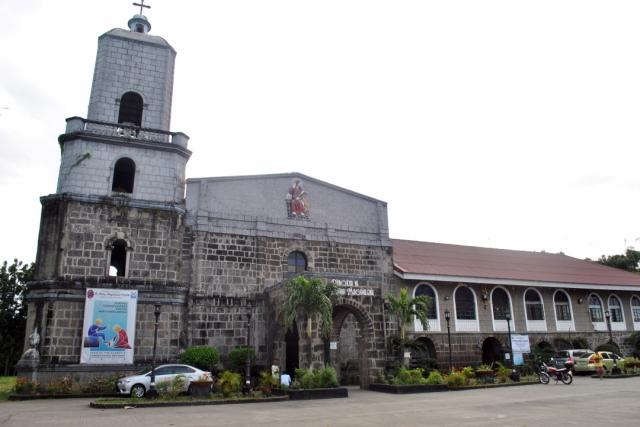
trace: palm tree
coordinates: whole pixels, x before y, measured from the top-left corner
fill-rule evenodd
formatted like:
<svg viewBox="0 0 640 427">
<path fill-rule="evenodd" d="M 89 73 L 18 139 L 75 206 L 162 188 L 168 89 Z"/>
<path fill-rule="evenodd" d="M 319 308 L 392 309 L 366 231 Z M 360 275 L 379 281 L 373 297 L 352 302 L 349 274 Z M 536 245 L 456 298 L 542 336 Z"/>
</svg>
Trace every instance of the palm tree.
<svg viewBox="0 0 640 427">
<path fill-rule="evenodd" d="M 306 330 L 309 341 L 309 361 L 311 365 L 311 345 L 312 319 L 316 314 L 320 314 L 322 324 L 321 335 L 325 338 L 329 337 L 333 328 L 333 308 L 331 297 L 337 295 L 339 287 L 335 283 L 325 282 L 322 278 L 315 276 L 309 279 L 301 275 L 293 278 L 286 282 L 284 286 L 285 297 L 284 302 L 284 316 L 285 326 L 287 330 L 292 331 L 294 321 L 300 312 L 304 313 L 307 318 L 307 326 Z"/>
<path fill-rule="evenodd" d="M 426 295 L 420 295 L 413 298 L 407 298 L 407 290 L 403 288 L 400 291 L 400 297 L 398 298 L 387 292 L 384 297 L 389 301 L 389 314 L 396 317 L 400 328 L 400 352 L 399 357 L 401 365 L 404 357 L 406 336 L 405 327 L 412 324 L 414 317 L 420 321 L 423 327 L 424 331 L 429 331 L 428 313 L 432 302 L 432 298 Z"/>
</svg>

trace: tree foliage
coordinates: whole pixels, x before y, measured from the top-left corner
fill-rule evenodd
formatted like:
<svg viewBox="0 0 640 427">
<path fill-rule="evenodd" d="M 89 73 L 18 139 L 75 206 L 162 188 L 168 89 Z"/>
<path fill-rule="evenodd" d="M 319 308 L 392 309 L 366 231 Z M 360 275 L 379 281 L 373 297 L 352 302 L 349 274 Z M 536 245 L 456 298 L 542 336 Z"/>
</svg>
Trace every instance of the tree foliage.
<svg viewBox="0 0 640 427">
<path fill-rule="evenodd" d="M 432 298 L 426 295 L 420 295 L 413 298 L 408 298 L 406 289 L 402 288 L 400 291 L 400 297 L 398 298 L 387 292 L 384 297 L 389 301 L 389 314 L 396 317 L 400 331 L 400 361 L 404 356 L 406 337 L 406 326 L 412 324 L 415 316 L 421 323 L 424 331 L 429 331 L 429 324 L 427 316 L 430 307 L 432 303 Z"/>
<path fill-rule="evenodd" d="M 285 295 L 284 304 L 284 317 L 286 330 L 292 331 L 295 319 L 300 312 L 305 314 L 307 318 L 307 337 L 310 338 L 312 331 L 312 319 L 316 314 L 320 315 L 322 322 L 321 335 L 326 338 L 330 336 L 333 326 L 333 309 L 331 297 L 338 294 L 338 285 L 330 282 L 325 282 L 322 278 L 315 276 L 308 280 L 303 276 L 296 276 L 285 283 L 284 288 Z"/>
<path fill-rule="evenodd" d="M 638 273 L 640 273 L 640 251 L 635 250 L 633 247 L 628 247 L 625 255 L 613 255 L 609 256 L 603 255 L 595 261 L 601 264 L 628 271 Z M 588 262 L 593 260 L 587 258 Z"/>
<path fill-rule="evenodd" d="M 199 369 L 209 371 L 212 367 L 218 363 L 219 357 L 217 350 L 215 348 L 207 346 L 199 346 L 197 347 L 192 347 L 187 349 L 182 353 L 181 360 L 182 363 L 197 367 Z"/>
<path fill-rule="evenodd" d="M 27 313 L 26 296 L 27 290 L 26 283 L 33 280 L 34 268 L 34 263 L 27 264 L 15 259 L 11 266 L 5 260 L 0 268 L 0 358 L 4 365 L 4 376 L 8 375 L 10 370 L 21 357 L 25 337 Z"/>
</svg>

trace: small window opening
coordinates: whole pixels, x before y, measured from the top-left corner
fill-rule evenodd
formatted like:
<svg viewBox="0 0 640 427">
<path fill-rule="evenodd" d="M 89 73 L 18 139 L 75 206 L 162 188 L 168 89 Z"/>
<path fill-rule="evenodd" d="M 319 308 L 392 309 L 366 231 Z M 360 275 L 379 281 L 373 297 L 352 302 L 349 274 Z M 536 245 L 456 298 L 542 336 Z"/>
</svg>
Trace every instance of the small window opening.
<svg viewBox="0 0 640 427">
<path fill-rule="evenodd" d="M 544 320 L 544 315 L 542 303 L 540 296 L 537 292 L 530 288 L 525 294 L 526 311 L 527 319 L 531 321 L 538 320 Z"/>
<path fill-rule="evenodd" d="M 135 175 L 135 168 L 136 170 L 135 162 L 129 158 L 121 158 L 116 163 L 114 169 L 114 173 L 112 187 L 112 191 L 132 194 L 133 190 Z"/>
<path fill-rule="evenodd" d="M 429 296 L 432 300 L 432 302 L 428 309 L 427 316 L 428 319 L 437 319 L 437 300 L 435 296 L 435 292 L 431 286 L 422 284 L 418 287 L 415 292 L 415 296 L 424 295 Z"/>
<path fill-rule="evenodd" d="M 456 318 L 460 320 L 476 320 L 475 305 L 475 300 L 472 291 L 465 287 L 463 286 L 457 288 L 455 292 Z"/>
<path fill-rule="evenodd" d="M 143 99 L 138 93 L 132 92 L 127 92 L 121 97 L 118 123 L 141 127 L 142 122 L 143 104 Z"/>
<path fill-rule="evenodd" d="M 143 25 L 139 24 L 137 24 L 136 27 L 136 32 L 143 33 L 144 33 L 144 29 Z"/>
<path fill-rule="evenodd" d="M 111 259 L 109 273 L 110 276 L 124 277 L 126 270 L 126 250 L 127 244 L 124 240 L 120 239 L 113 242 L 113 249 L 111 255 Z"/>
<path fill-rule="evenodd" d="M 506 320 L 506 312 L 510 306 L 510 302 L 509 297 L 506 292 L 500 288 L 496 288 L 492 294 L 492 304 L 494 320 Z"/>
<path fill-rule="evenodd" d="M 558 291 L 555 295 L 554 300 L 557 320 L 562 321 L 571 321 L 571 314 L 569 304 L 569 300 L 567 296 L 564 292 Z"/>
<path fill-rule="evenodd" d="M 305 272 L 307 269 L 307 262 L 306 258 L 303 253 L 299 252 L 292 252 L 288 257 L 287 263 L 288 265 L 287 274 L 287 278 L 289 278 Z"/>
</svg>

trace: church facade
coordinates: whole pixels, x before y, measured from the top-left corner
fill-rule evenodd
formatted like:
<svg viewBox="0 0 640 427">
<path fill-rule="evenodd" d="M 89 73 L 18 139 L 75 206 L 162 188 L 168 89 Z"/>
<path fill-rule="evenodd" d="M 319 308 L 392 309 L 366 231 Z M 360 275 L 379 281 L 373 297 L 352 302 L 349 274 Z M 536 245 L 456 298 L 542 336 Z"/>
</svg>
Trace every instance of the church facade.
<svg viewBox="0 0 640 427">
<path fill-rule="evenodd" d="M 508 339 L 503 313 L 496 314 L 492 307 L 509 307 L 514 317 L 514 332 L 532 331 L 538 343 L 569 332 L 594 334 L 593 324 L 584 320 L 587 314 L 574 310 L 576 321 L 570 324 L 547 321 L 555 312 L 553 307 L 560 289 L 570 305 L 589 300 L 597 289 L 608 289 L 601 297 L 617 296 L 624 309 L 626 327 L 615 332 L 620 340 L 640 326 L 640 280 L 630 273 L 612 273 L 598 281 L 572 277 L 546 279 L 542 271 L 558 260 L 552 256 L 532 268 L 530 278 L 512 278 L 504 269 L 491 276 L 452 268 L 442 270 L 425 252 L 424 241 L 413 245 L 390 239 L 386 203 L 299 173 L 185 179 L 189 156 L 188 135 L 170 130 L 175 50 L 162 38 L 148 34 L 151 27 L 145 16 L 137 15 L 129 21 L 129 30 L 113 29 L 100 37 L 87 118 L 69 117 L 65 133 L 60 136 L 61 163 L 56 194 L 41 197 L 42 211 L 34 282 L 29 284 L 27 336 L 36 328 L 41 335 L 39 377 L 44 382 L 67 374 L 81 381 L 93 376 L 132 371 L 151 364 L 155 321 L 154 304 L 161 303 L 157 356 L 158 362 L 176 362 L 187 347 L 206 345 L 217 348 L 224 364 L 228 351 L 247 345 L 247 310 L 251 310 L 251 344 L 263 366 L 276 357 L 287 370 L 328 362 L 339 371 L 349 359 L 359 359 L 359 382 L 364 388 L 384 369 L 388 359 L 387 339 L 398 327 L 388 313 L 384 295 L 405 287 L 413 294 L 428 293 L 436 302 L 430 316 L 430 333 L 415 325 L 411 333 L 428 344 L 429 354 L 444 367 L 449 365 L 449 342 L 443 317 L 445 308 L 452 311 L 454 363 L 480 364 L 486 358 L 503 359 Z M 133 364 L 80 364 L 87 330 L 84 320 L 86 295 L 94 289 L 135 292 L 137 300 L 133 349 Z M 316 275 L 339 284 L 341 292 L 334 302 L 334 330 L 329 340 L 320 338 L 315 322 L 311 340 L 304 338 L 304 318 L 299 318 L 293 331 L 285 331 L 282 312 L 283 284 L 297 274 Z M 447 256 L 467 264 L 507 255 L 487 249 L 484 258 Z M 491 318 L 480 308 L 482 295 L 488 296 Z M 536 294 L 545 307 L 528 309 Z M 594 330 L 603 330 L 600 317 Z M 599 344 L 600 334 L 590 340 Z"/>
</svg>

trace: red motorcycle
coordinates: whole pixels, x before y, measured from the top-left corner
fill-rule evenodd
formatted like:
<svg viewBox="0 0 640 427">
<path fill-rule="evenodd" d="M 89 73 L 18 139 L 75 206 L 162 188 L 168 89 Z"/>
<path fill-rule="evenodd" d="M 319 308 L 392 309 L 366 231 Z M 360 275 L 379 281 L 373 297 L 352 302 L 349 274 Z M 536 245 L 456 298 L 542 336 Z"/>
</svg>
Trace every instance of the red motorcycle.
<svg viewBox="0 0 640 427">
<path fill-rule="evenodd" d="M 544 384 L 548 384 L 551 378 L 555 379 L 557 385 L 558 380 L 568 385 L 572 383 L 573 377 L 571 370 L 574 365 L 572 359 L 568 359 L 570 360 L 564 364 L 565 368 L 560 369 L 546 365 L 540 358 L 537 363 L 537 368 L 539 375 L 539 380 Z M 553 364 L 553 359 L 551 359 L 549 364 Z"/>
</svg>

